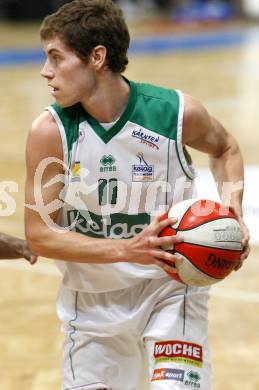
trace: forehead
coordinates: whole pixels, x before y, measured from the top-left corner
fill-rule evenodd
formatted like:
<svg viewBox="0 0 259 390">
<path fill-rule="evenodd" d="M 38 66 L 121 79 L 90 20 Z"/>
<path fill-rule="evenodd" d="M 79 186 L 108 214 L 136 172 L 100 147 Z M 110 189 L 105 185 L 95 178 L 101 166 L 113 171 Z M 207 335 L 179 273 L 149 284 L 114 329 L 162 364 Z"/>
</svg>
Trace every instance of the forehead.
<svg viewBox="0 0 259 390">
<path fill-rule="evenodd" d="M 73 52 L 60 38 L 56 36 L 57 37 L 50 38 L 46 40 L 43 41 L 43 50 L 44 50 L 46 54 L 48 54 L 54 51 L 64 53 L 70 53 L 72 54 Z"/>
</svg>

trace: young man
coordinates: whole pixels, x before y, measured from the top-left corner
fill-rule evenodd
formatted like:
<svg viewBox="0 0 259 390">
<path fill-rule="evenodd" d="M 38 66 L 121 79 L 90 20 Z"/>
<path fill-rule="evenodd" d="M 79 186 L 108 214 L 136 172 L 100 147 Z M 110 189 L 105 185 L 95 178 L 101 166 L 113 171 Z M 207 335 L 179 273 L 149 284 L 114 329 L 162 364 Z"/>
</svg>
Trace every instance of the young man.
<svg viewBox="0 0 259 390">
<path fill-rule="evenodd" d="M 3 233 L 0 233 L 0 259 L 13 259 L 24 258 L 32 264 L 34 264 L 37 260 L 37 256 L 33 255 L 28 248 L 27 245 L 26 241 Z"/>
<path fill-rule="evenodd" d="M 41 73 L 48 83 L 56 103 L 47 108 L 34 122 L 27 144 L 26 229 L 27 239 L 32 250 L 40 255 L 55 259 L 63 274 L 63 279 L 58 300 L 58 311 L 65 335 L 63 366 L 63 389 L 97 390 L 102 389 L 122 390 L 144 389 L 146 384 L 154 390 L 199 388 L 203 390 L 211 390 L 210 362 L 207 335 L 207 288 L 188 287 L 170 278 L 167 273 L 174 272 L 175 255 L 162 250 L 160 246 L 181 241 L 181 236 L 159 238 L 159 232 L 175 220 L 160 220 L 159 216 L 172 204 L 194 195 L 194 172 L 185 149 L 185 144 L 209 155 L 211 169 L 220 189 L 224 182 L 243 182 L 243 163 L 237 143 L 218 121 L 210 116 L 202 105 L 191 97 L 174 90 L 169 90 L 146 84 L 135 83 L 121 76 L 128 62 L 129 33 L 120 10 L 111 0 L 74 0 L 45 19 L 41 28 L 41 37 L 47 58 Z M 241 260 L 247 258 L 249 235 L 242 218 L 242 188 L 232 193 L 230 205 L 234 210 L 242 226 L 244 248 Z"/>
</svg>

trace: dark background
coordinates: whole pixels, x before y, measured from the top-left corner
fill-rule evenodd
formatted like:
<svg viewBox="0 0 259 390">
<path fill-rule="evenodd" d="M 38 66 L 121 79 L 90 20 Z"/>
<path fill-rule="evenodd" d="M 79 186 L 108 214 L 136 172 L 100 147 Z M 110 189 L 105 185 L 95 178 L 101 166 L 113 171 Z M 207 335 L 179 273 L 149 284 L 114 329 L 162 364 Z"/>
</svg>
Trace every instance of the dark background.
<svg viewBox="0 0 259 390">
<path fill-rule="evenodd" d="M 171 16 L 183 9 L 185 10 L 185 16 L 190 10 L 195 9 L 196 15 L 200 8 L 202 13 L 202 7 L 210 5 L 215 7 L 226 6 L 231 7 L 232 17 L 239 16 L 242 14 L 242 0 L 148 0 L 115 0 L 124 10 L 131 6 L 136 8 L 140 7 L 144 4 L 150 8 L 153 7 L 153 12 L 155 12 Z M 0 0 L 0 16 L 1 20 L 18 21 L 38 20 L 43 18 L 46 15 L 55 11 L 62 5 L 73 0 L 42 0 L 38 1 L 32 0 Z"/>
</svg>

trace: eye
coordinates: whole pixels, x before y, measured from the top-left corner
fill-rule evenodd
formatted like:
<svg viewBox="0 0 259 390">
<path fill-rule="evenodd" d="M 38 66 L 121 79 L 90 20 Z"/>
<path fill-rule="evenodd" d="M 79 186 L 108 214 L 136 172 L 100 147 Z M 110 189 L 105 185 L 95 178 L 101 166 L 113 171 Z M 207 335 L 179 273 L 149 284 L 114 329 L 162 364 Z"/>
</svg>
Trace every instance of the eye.
<svg viewBox="0 0 259 390">
<path fill-rule="evenodd" d="M 61 59 L 60 55 L 56 54 L 53 53 L 52 55 L 51 53 L 50 60 L 53 64 L 53 65 L 57 65 L 61 60 Z"/>
<path fill-rule="evenodd" d="M 55 62 L 59 61 L 60 57 L 57 55 L 55 55 L 52 57 L 53 61 L 57 61 Z"/>
</svg>

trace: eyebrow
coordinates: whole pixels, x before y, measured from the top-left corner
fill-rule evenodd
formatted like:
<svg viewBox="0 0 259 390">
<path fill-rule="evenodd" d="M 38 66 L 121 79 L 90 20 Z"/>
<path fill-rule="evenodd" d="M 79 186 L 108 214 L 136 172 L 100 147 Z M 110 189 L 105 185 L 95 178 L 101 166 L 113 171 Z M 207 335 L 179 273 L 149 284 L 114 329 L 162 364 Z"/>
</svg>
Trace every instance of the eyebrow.
<svg viewBox="0 0 259 390">
<path fill-rule="evenodd" d="M 54 48 L 52 48 L 46 52 L 46 54 L 51 55 L 54 53 L 54 54 L 57 53 L 57 54 L 61 54 L 61 53 L 58 49 Z"/>
</svg>

